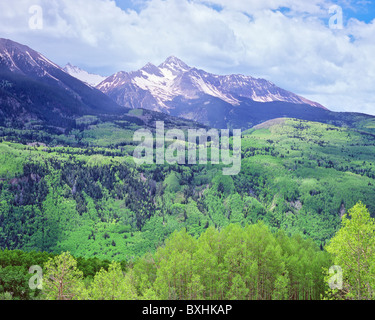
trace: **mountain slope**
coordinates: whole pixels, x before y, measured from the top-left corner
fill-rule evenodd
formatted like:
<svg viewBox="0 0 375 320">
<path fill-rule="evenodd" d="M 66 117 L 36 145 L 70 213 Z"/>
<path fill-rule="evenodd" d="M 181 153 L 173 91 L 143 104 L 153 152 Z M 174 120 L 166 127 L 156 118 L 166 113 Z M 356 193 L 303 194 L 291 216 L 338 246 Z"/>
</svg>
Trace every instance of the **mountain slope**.
<svg viewBox="0 0 375 320">
<path fill-rule="evenodd" d="M 126 141 L 126 136 L 130 136 L 128 128 L 121 128 L 127 119 L 117 120 L 112 123 L 93 123 L 75 135 L 90 143 L 86 146 L 64 148 L 53 143 L 41 147 L 0 140 L 0 204 L 0 248 L 64 252 L 69 251 L 77 256 L 128 259 L 153 250 L 172 232 L 185 227 L 190 235 L 199 235 L 209 226 L 225 227 L 229 223 L 250 224 L 261 220 L 274 230 L 283 229 L 288 233 L 311 238 L 318 244 L 323 244 L 333 236 L 340 224 L 341 215 L 360 200 L 367 205 L 371 212 L 375 212 L 375 171 L 375 136 L 320 123 L 289 119 L 283 119 L 269 122 L 243 133 L 241 163 L 241 172 L 233 177 L 222 176 L 220 166 L 182 165 L 158 165 L 134 166 L 131 156 L 132 141 Z M 172 126 L 182 128 L 179 123 Z"/>
<path fill-rule="evenodd" d="M 72 118 L 78 115 L 123 112 L 124 110 L 100 91 L 87 85 L 63 71 L 60 67 L 37 52 L 28 47 L 6 39 L 0 39 L 0 74 L 1 78 L 0 87 L 0 124 L 16 127 L 21 127 L 27 124 L 34 123 L 65 127 L 73 124 Z"/>
<path fill-rule="evenodd" d="M 216 128 L 237 128 L 246 129 L 268 120 L 281 117 L 295 118 L 352 127 L 373 133 L 372 125 L 374 117 L 362 114 L 332 112 L 317 104 L 281 89 L 265 80 L 242 76 L 216 76 L 188 66 L 176 57 L 170 57 L 158 67 L 149 63 L 139 71 L 127 73 L 120 72 L 104 80 L 97 86 L 109 96 L 73 77 L 39 53 L 28 47 L 6 39 L 0 39 L 0 125 L 12 128 L 37 128 L 45 127 L 61 132 L 76 127 L 76 118 L 81 116 L 107 114 L 115 115 L 126 114 L 129 110 L 137 107 L 152 110 L 161 111 L 165 114 L 183 118 Z M 156 113 L 149 113 L 151 119 L 159 117 Z M 111 97 L 120 104 L 130 109 L 125 109 L 114 102 Z M 284 99 L 284 101 L 267 101 L 273 99 Z"/>
<path fill-rule="evenodd" d="M 338 126 L 347 126 L 369 132 L 373 130 L 366 123 L 372 124 L 375 117 L 368 115 L 356 113 L 332 112 L 319 104 L 277 87 L 269 81 L 241 75 L 218 76 L 189 66 L 177 58 L 172 56 L 159 66 L 149 63 L 138 71 L 130 72 L 119 72 L 109 77 L 96 87 L 105 93 L 119 104 L 129 108 L 141 108 L 163 112 L 175 116 L 199 122 L 207 126 L 218 128 L 233 128 L 248 129 L 265 121 L 281 117 L 294 118 L 332 124 Z"/>
<path fill-rule="evenodd" d="M 72 66 L 69 62 L 63 69 L 65 72 L 76 78 L 89 85 L 94 87 L 106 79 L 107 78 L 96 74 L 94 74 L 90 73 L 76 66 Z"/>
<path fill-rule="evenodd" d="M 189 66 L 174 56 L 167 58 L 165 62 L 158 66 L 149 63 L 138 71 L 130 72 L 119 72 L 109 77 L 96 87 L 108 95 L 119 104 L 131 108 L 144 108 L 173 114 L 177 116 L 187 117 L 185 113 L 181 113 L 177 110 L 188 108 L 189 104 L 195 104 L 204 97 L 209 100 L 218 99 L 228 104 L 229 108 L 233 110 L 241 105 L 243 101 L 260 102 L 285 102 L 297 105 L 305 104 L 315 108 L 326 110 L 323 106 L 280 88 L 266 80 L 240 75 L 229 75 L 225 76 L 215 75 Z M 201 114 L 195 109 L 195 115 L 192 119 L 197 121 L 201 120 Z"/>
</svg>

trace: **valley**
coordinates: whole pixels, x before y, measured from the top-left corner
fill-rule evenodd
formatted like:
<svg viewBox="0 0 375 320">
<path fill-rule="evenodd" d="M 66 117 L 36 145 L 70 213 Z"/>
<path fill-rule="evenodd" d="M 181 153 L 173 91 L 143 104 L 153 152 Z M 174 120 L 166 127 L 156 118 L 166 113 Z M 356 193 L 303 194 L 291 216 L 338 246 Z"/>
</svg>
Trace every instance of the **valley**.
<svg viewBox="0 0 375 320">
<path fill-rule="evenodd" d="M 91 129 L 87 131 L 100 130 L 100 139 L 96 145 L 90 137 L 90 147 L 31 145 L 13 142 L 5 135 L 1 144 L 1 201 L 3 210 L 0 245 L 10 249 L 43 250 L 55 252 L 68 251 L 78 256 L 106 258 L 124 260 L 144 254 L 150 248 L 155 248 L 175 230 L 185 228 L 193 235 L 199 235 L 209 226 L 224 227 L 230 223 L 238 223 L 244 225 L 262 220 L 273 230 L 283 229 L 289 234 L 297 234 L 313 239 L 321 247 L 333 236 L 340 224 L 340 215 L 360 200 L 367 205 L 371 212 L 375 211 L 375 203 L 373 197 L 375 185 L 374 158 L 374 136 L 328 125 L 292 119 L 281 119 L 277 121 L 267 123 L 243 133 L 241 173 L 235 176 L 223 176 L 219 165 L 151 165 L 135 166 L 131 155 L 134 148 L 131 144 L 119 147 L 111 146 L 113 130 Z M 128 130 L 117 127 L 117 136 L 130 136 Z M 80 135 L 86 137 L 85 129 Z"/>
<path fill-rule="evenodd" d="M 373 116 L 356 113 L 333 112 L 318 104 L 279 88 L 265 80 L 242 76 L 216 76 L 188 66 L 173 56 L 158 67 L 148 63 L 141 71 L 114 74 L 95 87 L 75 78 L 34 50 L 9 40 L 0 39 L 0 298 L 24 299 L 60 299 L 52 289 L 30 291 L 27 287 L 29 264 L 41 264 L 45 273 L 55 271 L 53 264 L 71 263 L 77 284 L 68 299 L 106 299 L 114 293 L 100 291 L 107 277 L 120 278 L 118 299 L 268 299 L 300 299 L 343 298 L 344 294 L 329 291 L 325 278 L 328 269 L 339 256 L 332 242 L 345 229 L 348 213 L 360 214 L 361 228 L 371 228 L 375 212 L 375 121 Z M 141 165 L 136 164 L 133 156 L 139 142 L 134 140 L 134 133 L 141 128 L 150 131 L 152 147 L 156 144 L 155 133 L 159 122 L 164 123 L 165 130 L 178 129 L 185 137 L 189 129 L 242 129 L 239 173 L 224 176 L 225 163 L 213 164 L 210 151 L 207 164 L 171 164 L 154 161 Z M 231 133 L 230 150 L 234 150 L 235 138 Z M 167 148 L 171 143 L 166 139 L 162 145 Z"/>
</svg>

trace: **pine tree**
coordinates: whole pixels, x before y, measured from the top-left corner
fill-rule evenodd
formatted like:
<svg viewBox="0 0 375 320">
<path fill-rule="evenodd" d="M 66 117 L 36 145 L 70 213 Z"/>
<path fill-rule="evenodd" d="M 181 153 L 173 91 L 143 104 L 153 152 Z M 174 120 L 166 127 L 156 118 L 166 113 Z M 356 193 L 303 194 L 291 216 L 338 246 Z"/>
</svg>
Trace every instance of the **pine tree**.
<svg viewBox="0 0 375 320">
<path fill-rule="evenodd" d="M 83 287 L 83 282 L 82 280 L 83 274 L 77 267 L 77 261 L 71 256 L 69 252 L 65 252 L 58 256 L 49 259 L 45 266 L 46 271 L 43 280 L 43 293 L 48 300 L 72 300 L 77 298 L 79 293 Z"/>
</svg>

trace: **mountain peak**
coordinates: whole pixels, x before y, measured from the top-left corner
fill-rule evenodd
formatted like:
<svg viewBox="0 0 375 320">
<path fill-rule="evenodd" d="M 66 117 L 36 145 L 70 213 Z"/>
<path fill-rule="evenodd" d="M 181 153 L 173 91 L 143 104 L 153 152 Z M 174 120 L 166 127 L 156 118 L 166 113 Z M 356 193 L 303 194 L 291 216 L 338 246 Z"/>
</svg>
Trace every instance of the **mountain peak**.
<svg viewBox="0 0 375 320">
<path fill-rule="evenodd" d="M 149 62 L 150 63 L 148 63 L 142 68 L 139 70 L 145 71 L 147 73 L 161 76 L 159 68 L 153 64 Z"/>
<path fill-rule="evenodd" d="M 9 49 L 13 49 L 17 48 L 23 51 L 28 49 L 31 50 L 30 48 L 26 46 L 11 40 L 10 39 L 0 38 L 0 50 Z"/>
<path fill-rule="evenodd" d="M 11 84 L 11 90 L 4 87 L 1 93 L 0 122 L 7 118 L 12 124 L 15 118 L 21 126 L 35 119 L 35 124 L 60 127 L 75 127 L 75 122 L 73 117 L 88 114 L 112 112 L 122 112 L 119 106 L 101 92 L 71 76 L 58 66 L 38 52 L 25 45 L 6 39 L 0 39 L 0 79 Z"/>
<path fill-rule="evenodd" d="M 178 58 L 174 56 L 170 56 L 158 67 L 160 68 L 164 68 L 169 69 L 175 71 L 186 71 L 190 69 L 191 69 L 187 64 Z"/>
<path fill-rule="evenodd" d="M 54 68 L 61 69 L 60 67 L 49 60 L 40 53 L 35 51 L 29 47 L 11 40 L 7 39 L 0 38 L 0 69 L 25 74 L 29 73 L 38 74 L 43 77 L 48 77 L 53 78 L 48 71 L 49 68 Z"/>
<path fill-rule="evenodd" d="M 70 75 L 76 78 L 89 85 L 94 87 L 107 78 L 100 75 L 90 73 L 78 67 L 71 64 L 72 63 L 67 63 L 63 70 Z"/>
<path fill-rule="evenodd" d="M 177 116 L 176 106 L 181 98 L 185 101 L 186 110 L 179 116 L 196 117 L 188 112 L 187 106 L 196 101 L 209 106 L 211 99 L 220 99 L 224 103 L 237 107 L 242 104 L 257 102 L 284 102 L 297 105 L 307 105 L 325 109 L 320 104 L 310 101 L 291 92 L 287 91 L 264 79 L 258 79 L 244 75 L 215 75 L 199 69 L 191 67 L 177 57 L 172 55 L 157 67 L 150 62 L 140 70 L 113 76 L 102 82 L 97 88 L 108 95 L 118 103 L 124 106 L 138 107 L 169 113 L 174 112 Z M 206 97 L 206 101 L 200 101 L 201 97 Z M 194 120 L 199 120 L 198 116 Z"/>
<path fill-rule="evenodd" d="M 71 69 L 73 71 L 81 71 L 81 69 L 79 67 L 75 66 L 70 63 L 68 63 L 64 66 L 63 70 L 68 73 L 70 73 Z"/>
<path fill-rule="evenodd" d="M 173 55 L 169 56 L 165 61 L 165 63 L 175 63 L 184 64 L 184 62 L 180 59 Z"/>
</svg>

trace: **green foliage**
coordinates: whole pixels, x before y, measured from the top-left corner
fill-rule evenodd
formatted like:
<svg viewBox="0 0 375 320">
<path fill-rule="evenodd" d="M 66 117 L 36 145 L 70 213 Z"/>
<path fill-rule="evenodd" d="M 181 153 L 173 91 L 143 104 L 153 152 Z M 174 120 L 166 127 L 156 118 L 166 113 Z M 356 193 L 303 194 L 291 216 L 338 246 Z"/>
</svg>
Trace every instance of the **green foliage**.
<svg viewBox="0 0 375 320">
<path fill-rule="evenodd" d="M 234 191 L 234 185 L 233 180 L 231 176 L 224 176 L 220 174 L 216 175 L 212 182 L 213 188 L 218 194 L 223 196 L 227 196 L 233 193 Z"/>
<path fill-rule="evenodd" d="M 132 264 L 126 265 L 122 262 L 108 262 L 90 259 L 75 258 L 66 252 L 56 256 L 51 256 L 45 253 L 24 253 L 20 251 L 1 251 L 1 298 L 10 298 L 9 291 L 16 297 L 21 297 L 27 289 L 28 295 L 23 299 L 100 300 L 168 299 L 194 300 L 199 299 L 247 299 L 317 299 L 323 294 L 325 286 L 321 268 L 327 268 L 331 263 L 329 256 L 310 241 L 298 237 L 288 237 L 281 231 L 274 234 L 262 223 L 242 227 L 237 224 L 231 224 L 219 231 L 210 227 L 198 238 L 193 237 L 184 230 L 175 233 L 153 254 L 149 253 L 139 258 Z M 40 263 L 43 267 L 43 290 L 41 295 L 31 294 L 31 290 L 27 288 L 30 275 L 27 268 L 22 267 L 33 263 Z"/>
<path fill-rule="evenodd" d="M 43 294 L 46 300 L 71 300 L 77 297 L 80 291 L 82 291 L 84 287 L 83 280 L 83 273 L 77 267 L 77 261 L 67 252 L 53 258 L 50 258 L 45 264 L 45 273 L 43 279 Z"/>
<path fill-rule="evenodd" d="M 102 262 L 92 259 L 73 258 L 68 252 L 57 256 L 51 256 L 45 253 L 24 253 L 20 251 L 0 251 L 0 299 L 22 298 L 27 299 L 77 299 L 98 300 L 169 299 L 189 300 L 193 299 L 254 300 L 313 300 L 322 298 L 329 299 L 373 299 L 375 254 L 374 248 L 375 222 L 364 205 L 359 202 L 343 218 L 341 228 L 323 252 L 312 240 L 304 240 L 300 235 L 288 236 L 282 230 L 273 234 L 263 222 L 242 227 L 238 224 L 230 224 L 220 230 L 210 227 L 197 238 L 189 235 L 185 229 L 175 233 L 153 254 L 149 253 L 139 258 L 131 265 L 115 262 Z M 34 263 L 44 264 L 43 290 L 43 295 L 31 294 L 26 285 L 30 277 L 25 266 Z M 343 271 L 343 289 L 326 290 L 328 278 L 322 271 L 327 270 L 333 264 L 341 266 Z"/>
<path fill-rule="evenodd" d="M 180 182 L 181 176 L 177 173 L 173 171 L 165 178 L 164 183 L 166 190 L 168 192 L 174 193 L 179 191 L 180 189 Z"/>
<path fill-rule="evenodd" d="M 322 291 L 322 280 L 317 276 L 322 265 L 327 266 L 327 258 L 316 254 L 316 246 L 322 248 L 335 235 L 341 224 L 341 217 L 359 200 L 366 204 L 371 212 L 375 212 L 374 136 L 366 133 L 324 124 L 290 119 L 269 123 L 245 132 L 242 141 L 242 164 L 240 174 L 234 177 L 221 175 L 221 166 L 179 165 L 145 165 L 137 168 L 130 157 L 134 144 L 131 140 L 131 133 L 148 119 L 154 119 L 146 109 L 115 118 L 98 116 L 81 117 L 70 134 L 52 133 L 45 130 L 0 128 L 0 248 L 25 251 L 21 255 L 33 255 L 35 251 L 48 252 L 48 258 L 67 251 L 77 258 L 77 268 L 83 272 L 85 290 L 79 291 L 88 297 L 90 284 L 101 269 L 107 270 L 111 261 L 119 261 L 124 272 L 127 265 L 135 261 L 133 280 L 128 280 L 130 298 L 133 285 L 137 291 L 134 297 L 169 298 L 201 298 L 240 299 L 244 298 L 265 299 L 315 299 Z M 262 234 L 268 242 L 250 246 L 272 254 L 279 265 L 267 261 L 267 256 L 253 253 L 246 258 L 252 261 L 254 255 L 264 263 L 266 275 L 261 274 L 256 264 L 245 263 L 247 270 L 231 271 L 229 279 L 225 272 L 231 266 L 236 269 L 236 259 L 241 260 L 244 248 L 235 243 L 226 251 L 222 248 L 210 254 L 211 242 L 228 240 L 224 237 L 235 224 L 246 246 L 251 242 L 242 234 L 241 227 L 255 234 Z M 28 268 L 32 265 L 46 263 L 45 256 L 43 261 L 17 264 L 7 263 L 1 266 L 0 294 L 8 298 L 11 291 L 15 299 L 38 298 L 40 292 L 30 292 L 27 286 Z M 187 231 L 184 240 L 192 246 L 172 262 L 176 265 L 184 264 L 180 271 L 169 265 L 168 258 L 162 258 L 161 247 L 166 239 L 183 228 Z M 214 288 L 209 282 L 211 275 L 194 263 L 195 257 L 199 257 L 219 281 Z M 186 126 L 183 120 L 175 119 L 166 126 Z M 254 224 L 263 221 L 263 228 L 251 230 L 249 224 Z M 141 265 L 138 258 L 145 255 L 148 260 Z M 361 124 L 370 130 L 373 123 L 367 122 Z M 169 266 L 164 270 L 158 270 L 159 264 Z M 204 246 L 200 241 L 211 236 Z M 164 280 L 170 283 L 169 287 L 161 285 Z M 172 256 L 181 251 L 171 250 Z M 147 270 L 147 276 L 138 270 Z M 18 283 L 13 289 L 11 283 Z"/>
<path fill-rule="evenodd" d="M 171 233 L 184 227 L 194 236 L 198 236 L 209 226 L 224 227 L 230 223 L 244 225 L 262 220 L 274 231 L 281 228 L 291 235 L 298 234 L 305 238 L 311 238 L 322 247 L 338 230 L 341 215 L 359 200 L 367 204 L 371 211 L 375 210 L 373 194 L 375 183 L 372 171 L 374 154 L 373 137 L 369 135 L 318 123 L 287 119 L 265 127 L 245 132 L 242 142 L 242 172 L 236 176 L 222 176 L 220 168 L 213 166 L 162 166 L 150 165 L 137 168 L 131 163 L 125 150 L 129 144 L 115 146 L 107 143 L 105 148 L 84 145 L 80 148 L 65 146 L 24 145 L 7 141 L 0 143 L 0 161 L 3 165 L 0 177 L 0 247 L 9 249 L 38 250 L 58 253 L 68 251 L 77 256 L 96 257 L 101 259 L 132 260 L 150 250 L 154 251 Z M 79 119 L 83 129 L 74 131 L 75 138 L 82 142 L 94 130 L 106 128 L 108 134 L 112 125 L 121 130 L 119 122 L 104 122 L 97 117 Z M 123 130 L 134 130 L 131 125 L 126 125 Z"/>
<path fill-rule="evenodd" d="M 13 297 L 11 293 L 9 292 L 3 292 L 5 293 L 0 293 L 0 301 L 7 301 L 12 300 L 12 296 Z"/>
<path fill-rule="evenodd" d="M 234 177 L 237 192 L 255 197 L 268 210 L 264 218 L 274 231 L 280 227 L 286 230 L 291 234 L 300 234 L 306 237 L 310 237 L 323 246 L 336 232 L 340 224 L 340 217 L 359 200 L 367 204 L 371 212 L 375 212 L 375 206 L 373 194 L 374 190 L 373 160 L 375 155 L 374 136 L 365 133 L 353 131 L 324 124 L 292 119 L 281 119 L 280 121 L 270 122 L 244 133 L 242 141 L 242 169 L 240 174 Z"/>
<path fill-rule="evenodd" d="M 358 300 L 365 299 L 375 299 L 375 219 L 370 217 L 368 209 L 360 202 L 349 210 L 348 214 L 343 216 L 341 229 L 336 234 L 325 248 L 334 258 L 334 263 L 342 268 L 343 276 L 343 288 L 339 291 L 339 295 L 347 299 L 354 299 Z"/>
<path fill-rule="evenodd" d="M 95 276 L 92 282 L 84 294 L 83 298 L 91 300 L 133 300 L 137 299 L 137 294 L 135 288 L 133 284 L 132 273 L 124 274 L 120 264 L 118 262 L 114 262 L 109 266 L 108 270 L 103 269 L 98 272 Z"/>
<path fill-rule="evenodd" d="M 147 256 L 136 261 L 134 268 L 135 279 L 144 279 L 140 288 L 151 288 L 162 299 L 189 299 L 193 298 L 212 299 L 319 299 L 325 288 L 320 268 L 329 266 L 330 258 L 312 243 L 297 237 L 287 237 L 284 233 L 272 234 L 264 224 L 260 223 L 243 228 L 237 225 L 230 225 L 220 231 L 210 228 L 197 239 L 189 236 L 185 230 L 173 234 L 164 247 L 158 248 L 154 258 Z"/>
<path fill-rule="evenodd" d="M 37 266 L 44 267 L 45 263 L 56 256 L 56 255 L 50 253 L 33 251 L 29 252 L 25 252 L 18 250 L 6 250 L 0 250 L 0 294 L 11 293 L 14 300 L 18 300 L 41 299 L 41 290 L 37 289 L 31 290 L 29 286 L 29 280 L 34 274 L 29 274 L 29 268 L 32 266 Z M 107 270 L 110 264 L 110 262 L 106 260 L 100 260 L 96 258 L 91 258 L 87 259 L 80 257 L 75 259 L 77 262 L 77 268 L 81 270 L 85 279 L 91 279 L 102 269 Z M 121 267 L 125 270 L 126 266 L 126 262 L 121 262 Z"/>
</svg>

